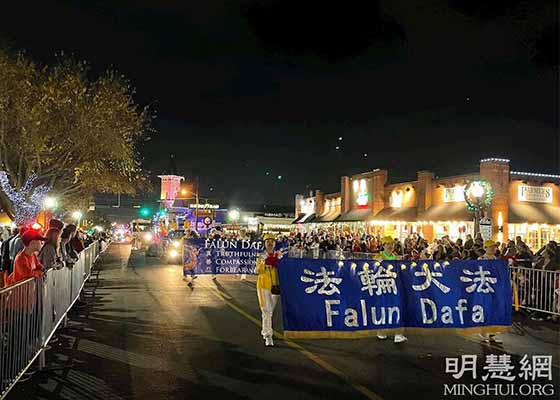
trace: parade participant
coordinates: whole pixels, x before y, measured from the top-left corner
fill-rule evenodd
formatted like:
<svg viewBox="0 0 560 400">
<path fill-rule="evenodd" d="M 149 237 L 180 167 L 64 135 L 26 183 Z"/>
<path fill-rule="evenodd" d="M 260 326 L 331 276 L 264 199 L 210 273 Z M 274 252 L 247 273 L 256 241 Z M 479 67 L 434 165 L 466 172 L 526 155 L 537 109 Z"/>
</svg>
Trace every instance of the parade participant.
<svg viewBox="0 0 560 400">
<path fill-rule="evenodd" d="M 246 231 L 243 228 L 240 232 L 238 240 L 250 240 L 250 238 Z M 247 278 L 247 274 L 245 273 L 241 273 L 243 274 L 238 274 L 236 275 L 240 275 L 240 280 L 241 280 L 245 281 Z"/>
<path fill-rule="evenodd" d="M 196 233 L 194 230 L 189 232 L 189 233 L 185 232 L 185 235 L 180 239 L 181 243 L 180 248 L 184 250 L 184 240 L 187 239 L 195 239 L 197 238 Z M 191 279 L 191 281 L 188 285 L 192 285 L 193 281 L 199 277 L 196 274 L 195 268 L 193 265 L 193 268 L 187 269 L 186 268 L 186 272 L 190 275 Z M 186 275 L 185 278 L 183 279 L 186 279 Z"/>
<path fill-rule="evenodd" d="M 257 258 L 257 263 L 256 268 L 258 276 L 257 281 L 257 289 L 258 299 L 262 315 L 262 329 L 261 333 L 267 347 L 274 346 L 273 337 L 272 319 L 275 307 L 279 297 L 280 292 L 277 268 L 278 260 L 282 257 L 281 253 L 275 251 L 275 237 L 271 234 L 266 234 L 264 238 L 265 251 Z"/>
<path fill-rule="evenodd" d="M 389 236 L 385 236 L 382 240 L 383 250 L 380 254 L 382 260 L 397 260 L 398 256 L 394 248 L 394 242 L 393 238 Z"/>
<path fill-rule="evenodd" d="M 477 259 L 482 260 L 495 260 L 497 259 L 496 255 L 496 251 L 497 245 L 493 240 L 485 240 L 484 243 L 484 254 Z M 495 334 L 485 334 L 487 335 L 480 334 L 481 339 L 486 342 L 502 343 L 502 340 L 497 338 Z"/>
<path fill-rule="evenodd" d="M 497 259 L 496 255 L 496 251 L 497 245 L 494 241 L 490 240 L 486 240 L 485 242 L 484 240 L 484 249 L 485 253 L 477 259 L 482 260 L 493 260 Z"/>
<path fill-rule="evenodd" d="M 397 260 L 398 256 L 394 249 L 394 242 L 393 238 L 389 236 L 385 236 L 382 240 L 383 250 L 380 254 L 382 260 Z M 395 334 L 394 339 L 394 343 L 401 343 L 407 340 L 406 336 L 399 334 Z M 387 335 L 377 335 L 377 339 L 383 340 L 387 339 Z"/>
</svg>

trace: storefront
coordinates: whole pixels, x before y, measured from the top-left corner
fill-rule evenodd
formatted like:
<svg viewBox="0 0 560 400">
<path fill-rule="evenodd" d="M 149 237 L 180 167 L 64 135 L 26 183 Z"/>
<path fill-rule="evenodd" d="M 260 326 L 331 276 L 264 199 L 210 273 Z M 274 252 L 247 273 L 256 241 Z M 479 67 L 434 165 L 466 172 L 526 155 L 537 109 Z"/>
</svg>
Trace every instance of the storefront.
<svg viewBox="0 0 560 400">
<path fill-rule="evenodd" d="M 539 249 L 547 243 L 552 240 L 560 243 L 560 192 L 559 185 L 551 182 L 542 183 L 535 180 L 513 180 L 510 185 L 510 203 L 508 211 L 508 239 L 513 240 L 519 235 L 533 249 Z"/>
</svg>

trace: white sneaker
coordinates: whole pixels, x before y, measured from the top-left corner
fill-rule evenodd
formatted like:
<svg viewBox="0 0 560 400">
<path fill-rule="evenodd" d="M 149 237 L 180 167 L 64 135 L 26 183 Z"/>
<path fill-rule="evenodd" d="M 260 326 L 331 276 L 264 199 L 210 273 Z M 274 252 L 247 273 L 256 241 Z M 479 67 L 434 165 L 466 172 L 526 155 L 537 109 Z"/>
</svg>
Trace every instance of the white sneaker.
<svg viewBox="0 0 560 400">
<path fill-rule="evenodd" d="M 394 338 L 394 343 L 400 343 L 404 342 L 408 340 L 406 336 L 400 334 L 396 334 Z"/>
<path fill-rule="evenodd" d="M 478 334 L 479 338 L 484 342 L 489 342 L 490 340 L 489 336 L 487 335 L 482 334 Z"/>
<path fill-rule="evenodd" d="M 489 341 L 492 342 L 499 344 L 501 344 L 503 343 L 502 339 L 496 337 L 496 335 L 489 335 Z"/>
<path fill-rule="evenodd" d="M 380 340 L 386 340 L 387 338 L 387 336 L 385 335 L 377 335 L 377 338 Z"/>
<path fill-rule="evenodd" d="M 265 346 L 268 347 L 272 347 L 274 346 L 274 342 L 273 341 L 272 336 L 268 336 L 266 337 L 265 338 Z"/>
</svg>

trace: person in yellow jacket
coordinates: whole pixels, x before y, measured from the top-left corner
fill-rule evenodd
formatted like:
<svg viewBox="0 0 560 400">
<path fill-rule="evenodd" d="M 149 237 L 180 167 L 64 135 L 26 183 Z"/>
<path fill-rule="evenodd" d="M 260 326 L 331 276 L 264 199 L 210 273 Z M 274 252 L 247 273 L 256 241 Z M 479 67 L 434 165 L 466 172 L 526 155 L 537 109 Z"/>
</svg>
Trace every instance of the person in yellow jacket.
<svg viewBox="0 0 560 400">
<path fill-rule="evenodd" d="M 394 251 L 394 240 L 391 236 L 386 236 L 382 238 L 383 250 L 380 254 L 380 260 L 398 260 L 399 258 L 398 254 Z M 401 343 L 407 341 L 406 335 L 399 334 L 395 334 L 394 339 L 394 343 Z M 383 340 L 387 339 L 387 335 L 377 335 L 377 339 Z"/>
<path fill-rule="evenodd" d="M 275 251 L 275 236 L 271 234 L 264 235 L 264 243 L 265 251 L 257 257 L 257 261 L 256 268 L 258 276 L 257 281 L 257 289 L 258 299 L 262 315 L 262 328 L 261 333 L 265 342 L 265 346 L 269 347 L 274 346 L 273 337 L 272 319 L 275 307 L 278 301 L 280 293 L 278 275 L 277 269 L 278 265 L 278 261 L 283 255 L 279 252 Z"/>
</svg>

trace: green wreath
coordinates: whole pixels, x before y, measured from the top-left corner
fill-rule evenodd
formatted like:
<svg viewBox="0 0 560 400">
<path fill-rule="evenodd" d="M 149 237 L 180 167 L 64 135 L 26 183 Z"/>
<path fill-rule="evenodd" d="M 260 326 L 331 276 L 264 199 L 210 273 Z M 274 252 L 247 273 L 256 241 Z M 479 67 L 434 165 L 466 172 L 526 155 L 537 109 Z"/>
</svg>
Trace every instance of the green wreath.
<svg viewBox="0 0 560 400">
<path fill-rule="evenodd" d="M 494 197 L 494 192 L 489 182 L 485 180 L 475 180 L 477 181 L 472 181 L 468 184 L 466 186 L 464 190 L 464 197 L 467 204 L 467 209 L 471 212 L 481 211 L 483 209 L 490 206 Z M 484 191 L 484 196 L 482 202 L 477 202 L 472 199 L 470 195 L 471 189 L 474 185 L 479 185 L 483 187 Z"/>
</svg>

